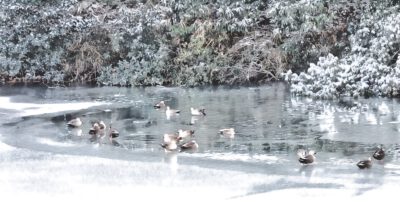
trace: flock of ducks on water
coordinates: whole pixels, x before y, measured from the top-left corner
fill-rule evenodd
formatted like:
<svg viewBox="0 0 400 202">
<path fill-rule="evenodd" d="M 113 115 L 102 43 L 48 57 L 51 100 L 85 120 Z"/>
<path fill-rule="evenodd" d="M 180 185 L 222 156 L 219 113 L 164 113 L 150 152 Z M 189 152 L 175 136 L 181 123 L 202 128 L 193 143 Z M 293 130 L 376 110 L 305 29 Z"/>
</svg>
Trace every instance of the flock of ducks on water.
<svg viewBox="0 0 400 202">
<path fill-rule="evenodd" d="M 116 138 L 119 137 L 119 131 L 113 128 L 111 123 L 107 131 L 107 125 L 102 121 L 97 121 L 93 123 L 92 126 L 89 131 L 89 134 L 97 138 L 101 138 L 105 137 L 106 133 L 109 138 L 110 141 L 112 141 Z M 79 117 L 72 119 L 66 123 L 68 127 L 77 128 L 81 127 L 83 123 L 81 119 Z"/>
<path fill-rule="evenodd" d="M 315 156 L 316 152 L 313 150 L 311 150 L 307 151 L 303 149 L 299 149 L 297 153 L 298 157 L 298 161 L 303 164 L 310 164 L 314 162 L 316 158 Z M 379 146 L 377 150 L 373 153 L 372 157 L 377 160 L 379 161 L 384 159 L 385 155 L 385 151 L 383 150 L 382 146 Z M 370 168 L 372 165 L 372 159 L 370 156 L 368 159 L 359 161 L 356 165 L 361 169 Z"/>
<path fill-rule="evenodd" d="M 163 141 L 160 145 L 166 152 L 175 151 L 196 151 L 199 147 L 198 143 L 193 139 L 195 130 L 185 130 L 179 129 L 176 133 L 163 135 Z M 112 141 L 119 136 L 119 132 L 110 125 L 107 131 L 107 125 L 102 121 L 95 121 L 89 131 L 89 134 L 96 138 L 103 138 L 107 134 L 110 141 Z M 161 101 L 153 106 L 157 109 L 165 109 L 167 117 L 181 113 L 180 110 L 172 109 L 164 103 L 166 101 Z M 225 137 L 230 138 L 234 138 L 235 132 L 234 128 L 219 129 L 219 133 Z M 67 127 L 77 128 L 81 127 L 83 123 L 81 119 L 78 117 L 67 122 Z M 206 116 L 205 109 L 203 108 L 195 108 L 191 107 L 190 110 L 192 116 Z"/>
<path fill-rule="evenodd" d="M 186 130 L 178 129 L 177 133 L 171 134 L 164 134 L 163 138 L 163 142 L 159 145 L 167 152 L 174 151 L 196 151 L 199 147 L 198 143 L 193 139 L 195 130 Z M 166 105 L 165 101 L 161 101 L 153 106 L 157 109 L 165 109 L 165 114 L 166 112 L 167 117 L 181 113 L 180 110 L 172 109 L 167 105 Z M 230 138 L 234 138 L 235 132 L 234 128 L 219 129 L 219 133 L 224 136 Z M 190 110 L 192 116 L 206 116 L 205 109 L 203 108 L 195 108 L 191 107 Z"/>
<path fill-rule="evenodd" d="M 163 141 L 160 145 L 166 152 L 175 151 L 196 151 L 199 146 L 197 142 L 193 139 L 195 131 L 193 130 L 185 130 L 179 129 L 176 133 L 163 135 Z M 95 121 L 89 131 L 89 134 L 98 138 L 103 138 L 107 134 L 110 141 L 112 141 L 119 136 L 119 132 L 110 125 L 107 132 L 107 125 L 102 121 Z M 314 162 L 316 158 L 315 156 L 316 152 L 313 150 L 309 150 L 299 149 L 297 152 L 298 157 L 298 161 L 302 164 L 310 164 Z M 175 115 L 180 113 L 180 110 L 172 109 L 166 105 L 165 101 L 161 101 L 153 106 L 157 109 L 164 109 L 167 116 Z M 234 138 L 235 134 L 234 128 L 225 128 L 219 130 L 219 134 L 223 135 L 225 137 L 230 138 Z M 370 156 L 368 159 L 359 161 L 356 165 L 361 169 L 370 168 L 372 165 L 372 159 Z M 381 145 L 373 154 L 372 157 L 377 160 L 381 160 L 385 158 L 385 153 Z M 82 120 L 79 117 L 69 120 L 67 124 L 70 128 L 71 127 L 79 128 L 82 124 Z M 191 107 L 190 110 L 192 116 L 206 116 L 205 109 L 203 108 L 195 108 Z"/>
</svg>

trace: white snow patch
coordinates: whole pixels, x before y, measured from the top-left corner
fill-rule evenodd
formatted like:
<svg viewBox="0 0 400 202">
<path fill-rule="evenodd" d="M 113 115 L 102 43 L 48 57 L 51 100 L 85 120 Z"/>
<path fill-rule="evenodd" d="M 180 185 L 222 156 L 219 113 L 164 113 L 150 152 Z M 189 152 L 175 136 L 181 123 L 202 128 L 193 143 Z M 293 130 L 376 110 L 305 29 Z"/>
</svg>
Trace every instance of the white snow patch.
<svg viewBox="0 0 400 202">
<path fill-rule="evenodd" d="M 86 109 L 91 107 L 109 104 L 111 103 L 99 102 L 86 102 L 68 103 L 46 104 L 24 103 L 17 103 L 11 102 L 11 98 L 9 97 L 0 97 L 0 108 L 11 110 L 15 110 L 19 111 L 19 115 L 23 116 L 27 116 L 58 112 L 74 110 L 79 110 Z"/>
</svg>

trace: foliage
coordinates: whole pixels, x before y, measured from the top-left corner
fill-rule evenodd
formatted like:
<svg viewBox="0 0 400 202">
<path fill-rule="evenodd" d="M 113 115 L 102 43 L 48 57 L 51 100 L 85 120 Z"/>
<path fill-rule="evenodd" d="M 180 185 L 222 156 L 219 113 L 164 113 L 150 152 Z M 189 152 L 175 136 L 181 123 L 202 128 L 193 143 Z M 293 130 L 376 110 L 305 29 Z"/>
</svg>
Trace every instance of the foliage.
<svg viewBox="0 0 400 202">
<path fill-rule="evenodd" d="M 167 0 L 33 0 L 2 0 L 0 4 L 0 78 L 6 82 L 12 82 L 16 79 L 54 83 L 89 82 L 104 85 L 168 85 L 187 86 L 227 84 L 258 84 L 278 79 L 283 72 L 288 72 L 287 77 L 298 75 L 309 67 L 311 72 L 316 66 L 327 69 L 325 61 L 337 60 L 334 64 L 341 64 L 356 58 L 369 57 L 376 58 L 376 65 L 384 64 L 389 67 L 396 66 L 398 43 L 389 44 L 378 37 L 377 42 L 369 41 L 373 36 L 360 31 L 365 28 L 371 29 L 375 21 L 387 23 L 389 14 L 381 15 L 376 14 L 385 8 L 395 15 L 398 1 L 392 0 L 377 1 L 359 0 L 343 1 L 337 0 Z M 392 47 L 382 52 L 365 51 L 364 49 L 384 49 L 377 44 Z M 359 22 L 365 22 L 369 15 L 371 24 L 359 26 Z M 299 84 L 304 80 L 289 79 L 294 85 Z M 372 29 L 377 33 L 385 33 L 380 27 Z M 382 96 L 388 92 L 381 91 Z"/>
<path fill-rule="evenodd" d="M 350 52 L 341 58 L 330 55 L 320 58 L 318 64 L 311 64 L 307 72 L 303 72 L 299 74 L 293 74 L 289 71 L 286 75 L 286 79 L 291 82 L 291 88 L 293 93 L 315 97 L 326 98 L 331 98 L 343 96 L 351 96 L 355 97 L 362 96 L 398 96 L 400 92 L 400 80 L 398 79 L 400 75 L 400 61 L 399 57 L 400 45 L 400 18 L 399 7 L 395 6 L 389 9 L 386 7 L 375 7 L 374 12 L 363 16 L 350 39 Z"/>
</svg>

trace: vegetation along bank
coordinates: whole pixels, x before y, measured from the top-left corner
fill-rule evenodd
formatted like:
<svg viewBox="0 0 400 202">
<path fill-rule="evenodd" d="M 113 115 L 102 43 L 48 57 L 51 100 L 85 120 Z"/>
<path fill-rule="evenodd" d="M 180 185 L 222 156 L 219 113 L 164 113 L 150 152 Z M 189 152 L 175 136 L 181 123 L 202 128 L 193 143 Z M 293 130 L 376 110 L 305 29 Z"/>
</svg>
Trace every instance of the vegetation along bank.
<svg viewBox="0 0 400 202">
<path fill-rule="evenodd" d="M 112 0 L 1 0 L 0 5 L 0 76 L 2 83 L 25 82 L 36 82 L 54 84 L 64 84 L 80 82 L 104 85 L 136 86 L 158 85 L 191 86 L 227 84 L 259 84 L 282 79 L 290 83 L 292 92 L 297 94 L 323 98 L 330 98 L 342 96 L 398 96 L 400 85 L 400 60 L 398 56 L 400 48 L 400 17 L 399 0 L 351 0 L 347 1 L 339 0 Z"/>
</svg>

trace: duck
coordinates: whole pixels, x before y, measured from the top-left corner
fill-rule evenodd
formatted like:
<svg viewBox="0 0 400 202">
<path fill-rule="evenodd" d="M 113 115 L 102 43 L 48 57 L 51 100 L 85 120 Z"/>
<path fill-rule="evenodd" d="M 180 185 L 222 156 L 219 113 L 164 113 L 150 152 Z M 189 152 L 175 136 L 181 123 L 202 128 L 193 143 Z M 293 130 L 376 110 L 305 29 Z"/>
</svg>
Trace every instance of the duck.
<svg viewBox="0 0 400 202">
<path fill-rule="evenodd" d="M 191 113 L 191 115 L 196 116 L 204 116 L 206 115 L 205 110 L 204 108 L 199 109 L 191 107 L 190 109 Z"/>
<path fill-rule="evenodd" d="M 166 109 L 167 107 L 166 112 L 167 115 L 178 114 L 180 113 L 180 110 L 172 109 L 168 106 L 167 105 Z"/>
<path fill-rule="evenodd" d="M 89 133 L 90 135 L 94 135 L 103 136 L 104 134 L 104 133 L 106 126 L 104 122 L 102 121 L 97 122 L 93 123 L 92 128 L 90 128 Z"/>
<path fill-rule="evenodd" d="M 184 130 L 180 129 L 179 131 L 178 129 L 178 140 L 181 140 L 189 137 L 193 137 L 195 135 L 193 135 L 195 131 L 193 130 Z"/>
<path fill-rule="evenodd" d="M 119 131 L 115 129 L 112 129 L 112 127 L 110 123 L 109 137 L 111 140 L 115 138 L 119 137 Z"/>
<path fill-rule="evenodd" d="M 101 131 L 102 130 L 106 129 L 106 125 L 103 121 L 99 121 L 98 123 L 100 127 Z"/>
<path fill-rule="evenodd" d="M 298 157 L 299 157 L 298 161 L 303 164 L 310 164 L 314 162 L 316 158 L 315 156 L 316 152 L 313 150 L 311 150 L 307 152 L 307 151 L 303 149 L 299 149 L 297 153 Z"/>
<path fill-rule="evenodd" d="M 224 129 L 220 129 L 219 131 L 219 135 L 220 134 L 226 137 L 230 138 L 234 138 L 235 132 L 234 128 L 228 128 Z"/>
<path fill-rule="evenodd" d="M 367 160 L 363 160 L 359 161 L 356 165 L 361 169 L 370 168 L 372 165 L 372 160 L 370 156 Z"/>
<path fill-rule="evenodd" d="M 178 143 L 177 145 L 178 139 L 178 135 L 174 134 L 164 134 L 163 139 L 164 142 L 159 145 L 167 152 L 174 151 L 178 149 Z"/>
<path fill-rule="evenodd" d="M 73 119 L 72 119 L 69 121 L 68 121 L 67 125 L 70 127 L 80 127 L 82 124 L 82 122 L 80 118 L 78 117 Z"/>
<path fill-rule="evenodd" d="M 378 149 L 374 152 L 373 157 L 374 158 L 377 160 L 382 160 L 385 156 L 385 152 L 382 147 L 381 145 L 379 148 L 378 146 Z"/>
<path fill-rule="evenodd" d="M 193 150 L 197 150 L 199 146 L 198 145 L 196 141 L 194 140 L 192 140 L 180 146 L 180 151 L 183 152 L 181 151 Z"/>
<path fill-rule="evenodd" d="M 95 135 L 100 131 L 100 127 L 98 123 L 97 122 L 93 124 L 89 131 L 90 136 L 91 135 Z"/>
<path fill-rule="evenodd" d="M 161 101 L 153 106 L 155 107 L 153 108 L 158 109 L 166 107 L 166 105 L 164 101 Z"/>
</svg>

